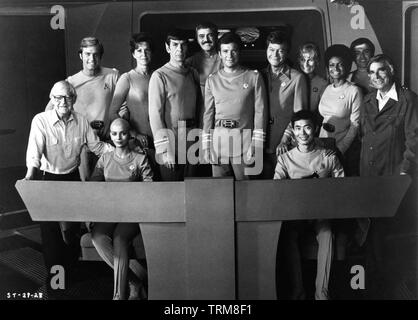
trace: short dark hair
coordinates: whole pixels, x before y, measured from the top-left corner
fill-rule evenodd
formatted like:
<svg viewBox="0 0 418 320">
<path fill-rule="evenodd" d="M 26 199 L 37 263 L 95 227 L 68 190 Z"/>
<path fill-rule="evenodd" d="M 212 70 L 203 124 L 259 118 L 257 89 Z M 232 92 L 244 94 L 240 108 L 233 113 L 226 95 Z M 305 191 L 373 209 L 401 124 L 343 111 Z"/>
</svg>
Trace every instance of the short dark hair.
<svg viewBox="0 0 418 320">
<path fill-rule="evenodd" d="M 170 41 L 173 40 L 187 41 L 188 39 L 186 32 L 184 30 L 176 28 L 175 28 L 168 31 L 166 37 L 166 44 L 169 45 L 170 45 Z"/>
<path fill-rule="evenodd" d="M 270 43 L 275 44 L 284 44 L 286 45 L 288 50 L 290 50 L 291 44 L 289 37 L 282 31 L 273 31 L 269 33 L 266 39 L 266 45 L 267 47 Z"/>
<path fill-rule="evenodd" d="M 392 59 L 388 56 L 384 54 L 380 54 L 371 58 L 367 66 L 367 72 L 370 72 L 370 67 L 372 63 L 383 63 L 386 67 L 388 72 L 389 71 L 390 73 L 392 82 L 394 79 L 395 73 L 396 73 L 394 64 Z"/>
<path fill-rule="evenodd" d="M 326 49 L 324 56 L 324 60 L 326 68 L 328 69 L 329 64 L 329 60 L 334 57 L 336 57 L 341 58 L 341 59 L 346 70 L 345 71 L 345 77 L 347 77 L 350 72 L 353 61 L 352 53 L 348 47 L 342 44 L 334 44 L 336 45 L 332 45 Z"/>
<path fill-rule="evenodd" d="M 132 37 L 129 42 L 130 48 L 130 52 L 133 53 L 137 47 L 137 45 L 141 42 L 147 42 L 152 52 L 153 50 L 153 41 L 151 37 L 148 33 L 142 32 L 139 33 L 133 34 Z"/>
<path fill-rule="evenodd" d="M 292 128 L 294 128 L 294 124 L 296 121 L 303 120 L 310 120 L 315 128 L 316 128 L 317 125 L 316 120 L 314 113 L 308 110 L 301 110 L 297 112 L 292 113 L 291 122 Z"/>
<path fill-rule="evenodd" d="M 208 21 L 204 21 L 199 23 L 198 23 L 195 28 L 196 33 L 197 35 L 198 30 L 203 29 L 209 29 L 216 34 L 218 34 L 218 26 L 213 23 Z"/>
<path fill-rule="evenodd" d="M 93 46 L 98 47 L 99 51 L 100 58 L 103 56 L 104 52 L 104 48 L 102 43 L 95 37 L 90 36 L 82 39 L 80 43 L 80 47 L 78 51 L 79 54 L 82 54 L 83 50 L 83 48 L 85 48 Z"/>
<path fill-rule="evenodd" d="M 224 34 L 223 34 L 219 40 L 218 43 L 218 51 L 220 51 L 221 47 L 222 44 L 226 44 L 235 43 L 238 47 L 239 50 L 241 50 L 242 45 L 242 41 L 241 39 L 236 33 L 232 32 L 228 32 Z"/>
<path fill-rule="evenodd" d="M 298 58 L 300 61 L 303 57 L 303 53 L 307 53 L 312 52 L 315 54 L 315 59 L 319 61 L 320 59 L 320 52 L 319 48 L 317 44 L 313 42 L 306 42 L 299 47 L 298 54 Z"/>
<path fill-rule="evenodd" d="M 354 48 L 359 45 L 366 44 L 368 45 L 371 51 L 371 55 L 374 56 L 375 52 L 375 47 L 373 43 L 367 38 L 358 38 L 352 42 L 350 46 L 350 50 L 354 53 Z"/>
</svg>

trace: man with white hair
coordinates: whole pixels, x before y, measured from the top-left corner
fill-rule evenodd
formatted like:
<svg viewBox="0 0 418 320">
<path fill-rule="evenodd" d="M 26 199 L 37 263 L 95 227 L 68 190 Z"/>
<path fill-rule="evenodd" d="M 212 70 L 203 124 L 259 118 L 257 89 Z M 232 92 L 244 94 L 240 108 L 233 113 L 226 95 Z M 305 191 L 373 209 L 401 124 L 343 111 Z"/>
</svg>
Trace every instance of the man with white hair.
<svg viewBox="0 0 418 320">
<path fill-rule="evenodd" d="M 87 119 L 72 109 L 77 97 L 74 87 L 68 81 L 60 81 L 55 83 L 50 93 L 50 102 L 54 109 L 37 114 L 32 121 L 26 157 L 27 171 L 25 180 L 79 181 L 81 180 L 78 169 L 80 162 L 80 155 L 84 146 L 99 156 L 104 152 L 112 150 L 112 146 L 100 141 L 97 135 L 91 127 Z M 57 265 L 64 266 L 66 272 L 77 261 L 79 250 L 79 241 L 77 235 L 79 223 L 40 222 L 40 226 L 45 263 L 49 274 L 52 266 Z M 47 278 L 47 289 L 50 284 Z"/>
<path fill-rule="evenodd" d="M 361 106 L 360 133 L 362 145 L 360 160 L 360 176 L 412 175 L 416 174 L 418 157 L 418 99 L 415 93 L 395 82 L 396 71 L 391 58 L 382 53 L 371 58 L 367 68 L 371 86 L 375 89 L 365 97 Z M 367 262 L 368 271 L 371 281 L 371 292 L 375 295 L 381 295 L 385 286 L 385 276 L 382 269 L 386 264 L 384 260 L 387 229 L 389 221 L 383 218 L 373 218 L 371 224 L 366 244 L 368 249 Z"/>
</svg>

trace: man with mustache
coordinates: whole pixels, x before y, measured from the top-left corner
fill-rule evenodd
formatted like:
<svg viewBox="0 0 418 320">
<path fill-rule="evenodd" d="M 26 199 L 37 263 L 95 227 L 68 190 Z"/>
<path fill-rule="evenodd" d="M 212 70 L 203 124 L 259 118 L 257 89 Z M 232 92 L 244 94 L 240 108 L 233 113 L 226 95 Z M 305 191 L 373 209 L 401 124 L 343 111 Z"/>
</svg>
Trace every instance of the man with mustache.
<svg viewBox="0 0 418 320">
<path fill-rule="evenodd" d="M 217 71 L 221 68 L 221 59 L 217 53 L 218 30 L 217 26 L 210 22 L 201 22 L 196 27 L 196 38 L 201 50 L 186 60 L 186 63 L 190 66 L 196 69 L 199 73 L 200 85 L 202 91 L 202 95 L 204 95 L 204 91 L 205 85 L 206 80 L 209 75 Z"/>
<path fill-rule="evenodd" d="M 222 65 L 221 59 L 217 52 L 218 28 L 216 25 L 210 22 L 202 22 L 196 25 L 196 38 L 201 50 L 186 60 L 186 64 L 196 69 L 199 75 L 200 86 L 202 95 L 202 99 L 204 99 L 205 84 L 209 75 L 218 71 Z M 208 177 L 212 176 L 212 167 L 207 164 L 198 164 L 196 175 L 199 176 Z M 199 123 L 203 124 L 202 115 L 201 113 L 199 116 Z M 201 111 L 203 112 L 203 107 Z"/>
</svg>

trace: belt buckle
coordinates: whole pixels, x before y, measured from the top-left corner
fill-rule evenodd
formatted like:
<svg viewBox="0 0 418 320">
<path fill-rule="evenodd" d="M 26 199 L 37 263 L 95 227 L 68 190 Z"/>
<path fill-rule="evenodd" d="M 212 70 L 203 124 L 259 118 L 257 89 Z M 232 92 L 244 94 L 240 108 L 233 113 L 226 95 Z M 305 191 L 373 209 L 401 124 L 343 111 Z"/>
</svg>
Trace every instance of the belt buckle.
<svg viewBox="0 0 418 320">
<path fill-rule="evenodd" d="M 223 120 L 223 126 L 226 128 L 234 128 L 235 126 L 235 121 L 233 120 L 227 119 L 229 120 Z"/>
</svg>

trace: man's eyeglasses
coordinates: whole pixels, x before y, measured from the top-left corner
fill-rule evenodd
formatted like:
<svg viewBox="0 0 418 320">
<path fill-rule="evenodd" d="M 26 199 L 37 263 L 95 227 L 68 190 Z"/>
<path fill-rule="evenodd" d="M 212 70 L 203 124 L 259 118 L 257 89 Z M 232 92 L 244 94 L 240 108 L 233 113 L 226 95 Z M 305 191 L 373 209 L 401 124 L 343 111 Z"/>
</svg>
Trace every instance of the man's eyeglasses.
<svg viewBox="0 0 418 320">
<path fill-rule="evenodd" d="M 66 102 L 72 101 L 73 97 L 71 96 L 53 96 L 53 98 L 56 102 L 60 102 L 64 100 L 64 98 Z"/>
</svg>

